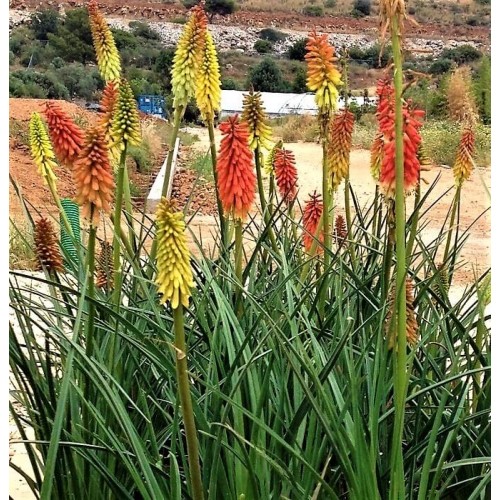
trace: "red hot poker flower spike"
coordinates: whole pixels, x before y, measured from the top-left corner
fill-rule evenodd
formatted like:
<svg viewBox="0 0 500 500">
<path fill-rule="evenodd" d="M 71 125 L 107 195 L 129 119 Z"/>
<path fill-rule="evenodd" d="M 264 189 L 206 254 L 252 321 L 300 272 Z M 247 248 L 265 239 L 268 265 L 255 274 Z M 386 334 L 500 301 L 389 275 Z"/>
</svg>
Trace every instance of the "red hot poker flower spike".
<svg viewBox="0 0 500 500">
<path fill-rule="evenodd" d="M 292 152 L 288 150 L 280 149 L 275 151 L 274 167 L 276 180 L 281 197 L 288 203 L 292 203 L 296 196 L 297 192 L 297 182 L 298 178 L 297 171 L 295 164 L 295 158 Z"/>
<path fill-rule="evenodd" d="M 315 191 L 310 197 L 305 206 L 303 222 L 304 228 L 303 237 L 304 247 L 307 253 L 310 251 L 316 234 L 323 210 L 323 204 L 320 196 Z M 320 233 L 316 236 L 320 243 L 323 243 L 324 239 L 323 231 L 320 230 Z M 319 255 L 322 251 L 322 246 L 317 243 L 316 252 Z"/>
<path fill-rule="evenodd" d="M 229 118 L 219 126 L 223 136 L 220 145 L 217 161 L 217 172 L 218 180 L 217 187 L 225 214 L 238 219 L 245 219 L 255 199 L 256 177 L 253 167 L 253 155 L 249 145 L 249 135 L 247 127 L 244 123 L 240 123 L 237 115 Z"/>
</svg>

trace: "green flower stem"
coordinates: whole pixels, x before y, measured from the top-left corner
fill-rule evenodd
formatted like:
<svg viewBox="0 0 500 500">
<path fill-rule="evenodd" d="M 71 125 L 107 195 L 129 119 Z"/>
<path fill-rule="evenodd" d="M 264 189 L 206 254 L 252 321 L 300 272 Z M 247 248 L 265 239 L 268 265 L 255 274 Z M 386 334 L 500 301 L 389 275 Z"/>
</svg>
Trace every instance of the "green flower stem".
<svg viewBox="0 0 500 500">
<path fill-rule="evenodd" d="M 129 239 L 131 243 L 134 250 L 137 250 L 136 238 L 135 233 L 133 226 L 133 211 L 131 199 L 130 184 L 127 168 L 125 164 L 124 173 L 124 186 L 123 184 L 124 191 L 124 195 L 125 215 L 129 228 Z M 138 258 L 138 256 L 135 257 Z"/>
<path fill-rule="evenodd" d="M 394 66 L 395 110 L 395 131 L 396 153 L 395 161 L 396 175 L 396 191 L 395 195 L 396 221 L 396 292 L 395 305 L 397 312 L 397 349 L 393 349 L 395 353 L 394 374 L 395 408 L 394 426 L 391 453 L 391 467 L 390 500 L 399 500 L 405 497 L 405 487 L 402 446 L 403 427 L 405 412 L 405 397 L 407 386 L 406 321 L 406 304 L 405 283 L 406 274 L 405 219 L 404 164 L 403 121 L 402 92 L 403 90 L 402 55 L 400 40 L 400 15 L 394 14 L 391 20 L 391 32 Z"/>
<path fill-rule="evenodd" d="M 121 228 L 121 216 L 123 196 L 125 172 L 126 144 L 125 149 L 121 152 L 119 165 L 117 175 L 117 184 L 114 215 L 113 224 L 114 228 L 113 251 L 114 284 L 114 289 L 113 293 L 114 297 L 114 302 L 118 308 L 120 303 L 122 279 L 120 256 L 120 243 L 119 236 Z"/>
<path fill-rule="evenodd" d="M 410 233 L 407 245 L 407 253 L 406 257 L 407 261 L 407 265 L 409 265 L 417 232 L 419 217 L 419 205 L 421 197 L 421 183 L 419 178 L 416 190 L 415 195 L 413 217 L 411 226 Z"/>
<path fill-rule="evenodd" d="M 332 246 L 331 221 L 331 196 L 329 184 L 327 157 L 327 148 L 326 127 L 323 127 L 322 147 L 323 151 L 322 166 L 323 173 L 322 182 L 323 208 L 322 220 L 324 236 L 324 253 L 323 258 L 325 274 L 330 264 L 330 253 Z M 328 286 L 324 286 L 321 291 L 318 306 L 319 311 L 323 311 L 326 300 L 327 290 Z"/>
<path fill-rule="evenodd" d="M 453 231 L 453 228 L 455 224 L 455 220 L 457 215 L 457 211 L 461 194 L 461 185 L 459 185 L 456 190 L 453 202 L 452 210 L 449 227 L 446 244 L 443 257 L 443 263 L 446 263 L 447 259 L 448 259 Z M 457 230 L 458 232 L 458 227 Z"/>
<path fill-rule="evenodd" d="M 88 296 L 91 300 L 89 303 L 87 327 L 86 340 L 86 355 L 90 357 L 93 352 L 95 306 L 93 303 L 95 296 L 95 286 L 94 282 L 95 274 L 95 258 L 96 236 L 97 228 L 92 224 L 89 232 L 88 249 L 86 266 L 88 269 L 88 283 L 87 287 L 88 291 Z M 94 207 L 91 208 L 91 219 L 94 208 Z"/>
<path fill-rule="evenodd" d="M 204 496 L 199 459 L 197 431 L 195 423 L 191 397 L 187 363 L 187 349 L 185 340 L 184 321 L 183 306 L 181 305 L 173 310 L 175 340 L 177 381 L 181 403 L 181 407 L 186 436 L 188 454 L 189 472 L 192 490 L 192 496 L 194 500 L 203 500 Z"/>
<path fill-rule="evenodd" d="M 238 314 L 239 315 L 243 312 L 243 308 L 241 294 L 242 296 L 243 277 L 242 264 L 243 254 L 243 236 L 242 223 L 241 219 L 237 219 L 234 221 L 235 229 L 235 272 L 236 278 L 238 283 L 236 284 L 235 291 L 236 303 Z"/>
<path fill-rule="evenodd" d="M 217 155 L 215 141 L 214 126 L 214 122 L 212 118 L 207 124 L 209 135 L 211 156 L 212 162 L 212 167 L 218 212 L 221 230 L 221 236 L 223 252 L 227 247 L 227 230 L 225 222 L 223 207 L 218 188 L 217 161 Z"/>
<path fill-rule="evenodd" d="M 345 179 L 345 188 L 344 192 L 345 206 L 346 222 L 348 238 L 348 247 L 351 257 L 351 261 L 354 266 L 355 256 L 353 237 L 352 230 L 352 221 L 350 205 L 350 185 L 349 172 L 348 172 Z"/>
</svg>

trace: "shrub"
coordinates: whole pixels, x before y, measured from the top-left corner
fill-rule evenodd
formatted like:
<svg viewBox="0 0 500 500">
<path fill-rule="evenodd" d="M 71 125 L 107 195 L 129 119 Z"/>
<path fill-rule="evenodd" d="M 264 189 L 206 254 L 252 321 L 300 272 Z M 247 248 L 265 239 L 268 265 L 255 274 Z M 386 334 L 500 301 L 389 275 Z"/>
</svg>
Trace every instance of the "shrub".
<svg viewBox="0 0 500 500">
<path fill-rule="evenodd" d="M 260 39 L 255 42 L 254 47 L 255 51 L 261 54 L 270 53 L 273 49 L 273 45 L 270 41 L 266 40 L 262 40 Z"/>
<path fill-rule="evenodd" d="M 60 27 L 61 19 L 58 12 L 53 9 L 45 9 L 35 12 L 31 16 L 31 28 L 35 35 L 35 38 L 39 40 L 46 40 L 49 33 L 56 33 Z"/>
<path fill-rule="evenodd" d="M 16 60 L 15 54 L 11 51 L 9 49 L 9 66 L 12 66 L 15 62 L 15 58 Z"/>
<path fill-rule="evenodd" d="M 127 49 L 136 49 L 138 44 L 138 40 L 134 34 L 128 31 L 122 29 L 112 28 L 111 31 L 112 31 L 116 46 L 118 50 Z"/>
<path fill-rule="evenodd" d="M 289 59 L 293 60 L 304 61 L 305 56 L 307 51 L 306 50 L 307 38 L 303 38 L 296 41 L 289 47 L 288 51 L 288 55 Z"/>
<path fill-rule="evenodd" d="M 349 49 L 349 58 L 355 62 L 366 64 L 369 68 L 377 68 L 386 66 L 391 56 L 391 47 L 386 45 L 380 54 L 380 44 L 375 44 L 365 49 L 356 46 Z"/>
<path fill-rule="evenodd" d="M 474 84 L 474 92 L 479 113 L 480 116 L 484 124 L 491 124 L 491 61 L 490 57 L 484 56 L 478 69 Z"/>
<path fill-rule="evenodd" d="M 281 41 L 287 38 L 286 34 L 272 28 L 265 28 L 259 32 L 259 38 L 263 40 L 267 40 L 271 42 L 274 42 Z"/>
<path fill-rule="evenodd" d="M 31 70 L 19 70 L 10 74 L 9 83 L 10 90 L 15 97 L 31 97 L 57 99 L 69 99 L 69 94 L 68 90 L 58 77 L 49 72 L 43 73 Z"/>
<path fill-rule="evenodd" d="M 21 53 L 24 48 L 31 45 L 33 42 L 32 32 L 25 27 L 18 27 L 13 30 L 9 38 L 9 48 L 16 56 L 20 56 Z"/>
<path fill-rule="evenodd" d="M 250 73 L 249 82 L 256 91 L 271 92 L 283 92 L 286 85 L 281 71 L 275 62 L 271 58 L 266 58 L 260 63 L 251 69 Z"/>
<path fill-rule="evenodd" d="M 222 78 L 221 83 L 221 88 L 225 90 L 238 90 L 238 85 L 234 79 L 230 78 Z"/>
<path fill-rule="evenodd" d="M 337 4 L 337 0 L 326 0 L 324 4 L 324 7 L 329 9 L 331 8 L 335 8 Z"/>
<path fill-rule="evenodd" d="M 438 75 L 446 73 L 450 71 L 453 65 L 453 61 L 451 59 L 439 58 L 431 64 L 428 70 L 428 72 L 434 75 Z"/>
<path fill-rule="evenodd" d="M 451 49 L 446 49 L 441 53 L 440 57 L 445 59 L 449 59 L 454 61 L 458 64 L 464 64 L 472 62 L 480 59 L 482 55 L 481 51 L 470 45 L 465 44 L 458 47 Z"/>
<path fill-rule="evenodd" d="M 307 74 L 306 70 L 303 66 L 299 66 L 296 71 L 295 77 L 292 84 L 292 91 L 296 93 L 303 93 L 308 92 L 307 82 Z"/>
<path fill-rule="evenodd" d="M 187 18 L 184 16 L 176 16 L 170 20 L 170 22 L 178 24 L 184 24 L 187 22 Z"/>
<path fill-rule="evenodd" d="M 132 30 L 133 34 L 139 37 L 149 40 L 156 40 L 158 41 L 162 39 L 159 34 L 155 31 L 146 23 L 138 21 L 133 21 L 128 24 Z"/>
<path fill-rule="evenodd" d="M 322 6 L 311 5 L 307 5 L 309 6 L 304 7 L 303 11 L 302 11 L 304 15 L 315 17 L 320 17 L 324 15 L 324 10 Z"/>
<path fill-rule="evenodd" d="M 369 16 L 371 13 L 371 0 L 355 0 L 353 8 L 353 15 L 356 17 L 361 16 L 361 17 L 365 16 Z"/>
</svg>

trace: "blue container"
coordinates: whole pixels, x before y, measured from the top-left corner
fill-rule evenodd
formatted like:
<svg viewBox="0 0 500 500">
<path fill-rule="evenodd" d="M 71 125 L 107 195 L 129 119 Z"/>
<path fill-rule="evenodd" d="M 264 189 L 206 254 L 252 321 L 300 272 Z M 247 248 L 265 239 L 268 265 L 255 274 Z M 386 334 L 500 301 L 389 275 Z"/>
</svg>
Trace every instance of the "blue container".
<svg viewBox="0 0 500 500">
<path fill-rule="evenodd" d="M 165 101 L 164 97 L 159 95 L 138 95 L 138 104 L 139 110 L 145 113 L 166 118 Z"/>
</svg>

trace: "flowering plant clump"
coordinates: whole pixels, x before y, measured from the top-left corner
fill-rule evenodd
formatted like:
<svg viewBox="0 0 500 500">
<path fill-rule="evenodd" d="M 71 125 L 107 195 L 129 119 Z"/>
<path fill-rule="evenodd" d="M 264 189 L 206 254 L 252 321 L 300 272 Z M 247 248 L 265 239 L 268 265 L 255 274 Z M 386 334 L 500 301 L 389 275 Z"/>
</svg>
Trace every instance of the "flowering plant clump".
<svg viewBox="0 0 500 500">
<path fill-rule="evenodd" d="M 190 257 L 185 234 L 185 225 L 183 211 L 177 211 L 175 202 L 162 198 L 156 212 L 156 221 L 157 231 L 156 236 L 158 243 L 158 252 L 157 256 L 158 274 L 155 282 L 162 296 L 159 302 L 164 303 L 168 301 L 174 310 L 182 304 L 185 308 L 189 306 L 190 289 L 194 286 L 193 277 L 190 262 Z"/>
<path fill-rule="evenodd" d="M 78 156 L 83 142 L 83 132 L 65 112 L 61 109 L 59 105 L 50 102 L 46 102 L 44 112 L 48 127 L 49 133 L 56 156 L 60 163 L 69 166 L 71 166 Z"/>
<path fill-rule="evenodd" d="M 336 190 L 342 181 L 347 177 L 349 169 L 350 152 L 352 143 L 352 137 L 354 125 L 354 114 L 346 109 L 335 116 L 331 122 L 330 127 L 330 139 L 328 143 L 328 168 L 330 176 L 330 186 L 332 190 Z"/>
<path fill-rule="evenodd" d="M 177 45 L 174 57 L 172 69 L 172 90 L 174 97 L 174 107 L 186 105 L 191 97 L 195 96 L 196 84 L 199 70 L 203 60 L 204 50 L 206 40 L 207 20 L 206 14 L 201 2 L 193 8 L 189 19 L 185 26 Z"/>
<path fill-rule="evenodd" d="M 56 177 L 53 170 L 56 167 L 55 156 L 46 128 L 39 113 L 35 112 L 31 115 L 29 130 L 31 153 L 34 161 L 38 168 L 38 171 L 46 184 L 55 181 Z"/>
<path fill-rule="evenodd" d="M 225 213 L 237 219 L 245 219 L 255 200 L 256 182 L 256 177 L 253 166 L 253 156 L 249 146 L 249 134 L 246 125 L 240 122 L 236 114 L 228 119 L 219 126 L 223 136 L 220 145 L 217 161 L 218 190 Z"/>
<path fill-rule="evenodd" d="M 79 157 L 74 166 L 74 175 L 76 187 L 76 195 L 75 200 L 82 208 L 82 216 L 91 222 L 92 225 L 97 226 L 99 222 L 99 211 L 110 212 L 114 189 L 115 185 L 108 157 L 107 145 L 103 130 L 99 127 L 95 127 L 87 131 L 84 144 Z"/>
<path fill-rule="evenodd" d="M 250 147 L 253 150 L 257 148 L 269 150 L 271 147 L 272 142 L 271 135 L 271 128 L 267 125 L 263 105 L 261 94 L 260 92 L 254 92 L 252 88 L 249 93 L 244 96 L 243 103 L 243 110 L 241 118 L 248 126 Z"/>
<path fill-rule="evenodd" d="M 111 31 L 104 17 L 98 8 L 96 0 L 91 0 L 88 5 L 89 16 L 89 20 L 94 48 L 96 53 L 97 62 L 101 75 L 106 82 L 119 79 L 121 72 L 121 68 L 120 57 Z"/>
<path fill-rule="evenodd" d="M 278 187 L 279 192 L 284 201 L 289 204 L 293 202 L 297 194 L 297 182 L 298 180 L 297 169 L 295 165 L 295 157 L 291 151 L 283 149 L 278 149 L 275 154 L 275 158 L 274 162 L 276 182 Z"/>
<path fill-rule="evenodd" d="M 323 211 L 323 204 L 320 195 L 315 192 L 309 195 L 309 199 L 306 203 L 304 211 L 303 224 L 304 228 L 303 237 L 303 241 L 306 252 L 310 252 L 316 235 Z M 324 236 L 323 231 L 320 231 L 316 238 L 322 244 L 324 241 Z M 319 243 L 316 248 L 316 253 L 319 254 L 322 252 L 322 247 Z"/>
</svg>

